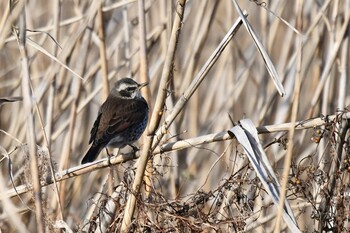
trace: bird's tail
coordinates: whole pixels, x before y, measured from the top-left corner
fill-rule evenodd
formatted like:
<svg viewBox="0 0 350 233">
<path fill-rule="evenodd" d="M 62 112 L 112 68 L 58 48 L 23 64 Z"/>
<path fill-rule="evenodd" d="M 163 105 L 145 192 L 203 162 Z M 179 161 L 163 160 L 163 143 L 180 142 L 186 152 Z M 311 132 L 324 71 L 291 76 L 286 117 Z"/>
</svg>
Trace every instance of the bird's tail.
<svg viewBox="0 0 350 233">
<path fill-rule="evenodd" d="M 99 154 L 102 149 L 102 147 L 97 145 L 92 145 L 84 157 L 81 162 L 81 164 L 83 164 L 87 163 L 92 162 L 97 158 Z"/>
</svg>

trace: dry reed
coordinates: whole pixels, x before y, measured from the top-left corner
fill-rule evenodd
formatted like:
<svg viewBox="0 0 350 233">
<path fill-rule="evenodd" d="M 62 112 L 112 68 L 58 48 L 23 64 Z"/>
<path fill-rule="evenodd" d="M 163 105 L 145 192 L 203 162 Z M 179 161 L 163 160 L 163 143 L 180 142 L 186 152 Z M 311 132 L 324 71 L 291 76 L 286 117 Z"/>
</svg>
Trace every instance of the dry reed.
<svg viewBox="0 0 350 233">
<path fill-rule="evenodd" d="M 62 229 L 67 232 L 128 232 L 273 232 L 288 231 L 287 225 L 279 216 L 278 206 L 274 205 L 241 147 L 227 131 L 242 118 L 250 118 L 256 126 L 270 163 L 282 186 L 282 203 L 285 198 L 291 206 L 299 228 L 302 232 L 347 232 L 350 226 L 350 201 L 349 174 L 350 170 L 349 93 L 349 40 L 350 0 L 294 1 L 208 1 L 123 0 L 119 1 L 0 1 L 0 72 L 0 189 L 0 231 L 5 232 L 58 232 Z M 106 97 L 114 81 L 128 75 L 139 81 L 149 81 L 150 85 L 144 94 L 151 108 L 149 127 L 137 144 L 142 149 L 133 155 L 128 148 L 122 149 L 119 155 L 108 160 L 104 151 L 100 156 L 101 160 L 89 165 L 79 166 L 81 159 L 88 147 L 89 134 L 100 104 Z M 246 27 L 240 27 L 227 41 L 220 52 L 214 53 L 239 17 L 234 2 L 247 12 L 247 19 L 257 36 L 248 33 Z M 276 69 L 285 91 L 285 96 L 281 98 L 270 76 L 271 68 Z M 265 51 L 259 53 L 256 44 Z M 267 62 L 262 55 L 270 57 Z"/>
</svg>

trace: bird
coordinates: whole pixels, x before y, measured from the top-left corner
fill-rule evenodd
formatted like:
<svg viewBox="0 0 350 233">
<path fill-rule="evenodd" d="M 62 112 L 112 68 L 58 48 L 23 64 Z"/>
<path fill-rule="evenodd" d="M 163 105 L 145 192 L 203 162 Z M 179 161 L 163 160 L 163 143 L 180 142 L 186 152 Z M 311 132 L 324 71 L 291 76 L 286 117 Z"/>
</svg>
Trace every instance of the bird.
<svg viewBox="0 0 350 233">
<path fill-rule="evenodd" d="M 128 145 L 132 147 L 134 151 L 138 149 L 132 144 L 140 138 L 147 126 L 149 108 L 146 101 L 141 94 L 140 89 L 148 85 L 148 81 L 140 84 L 130 78 L 123 78 L 116 82 L 105 101 L 99 109 L 98 114 L 90 133 L 89 143 L 91 146 L 83 158 L 81 164 L 92 162 L 97 158 L 102 149 L 107 147 L 122 148 Z"/>
</svg>

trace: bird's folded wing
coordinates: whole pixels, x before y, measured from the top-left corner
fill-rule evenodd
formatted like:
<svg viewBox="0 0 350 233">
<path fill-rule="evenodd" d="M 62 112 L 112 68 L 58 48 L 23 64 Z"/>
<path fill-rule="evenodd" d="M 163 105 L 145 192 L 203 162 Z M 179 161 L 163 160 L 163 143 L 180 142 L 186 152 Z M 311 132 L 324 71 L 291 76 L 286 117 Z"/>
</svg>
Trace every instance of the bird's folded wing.
<svg viewBox="0 0 350 233">
<path fill-rule="evenodd" d="M 147 115 L 147 106 L 144 102 L 140 101 L 130 101 L 129 103 L 121 105 L 117 108 L 115 108 L 119 111 L 114 111 L 113 113 L 106 111 L 106 114 L 102 113 L 100 122 L 98 127 L 98 131 L 94 139 L 100 143 L 107 143 L 113 138 L 127 130 L 131 127 L 142 122 L 144 119 L 146 113 Z M 105 111 L 101 110 L 101 112 L 105 112 Z"/>
<path fill-rule="evenodd" d="M 99 127 L 100 121 L 102 114 L 100 111 L 99 114 L 97 118 L 94 123 L 93 127 L 90 132 L 90 136 L 89 143 L 90 144 L 95 140 L 97 132 Z"/>
</svg>

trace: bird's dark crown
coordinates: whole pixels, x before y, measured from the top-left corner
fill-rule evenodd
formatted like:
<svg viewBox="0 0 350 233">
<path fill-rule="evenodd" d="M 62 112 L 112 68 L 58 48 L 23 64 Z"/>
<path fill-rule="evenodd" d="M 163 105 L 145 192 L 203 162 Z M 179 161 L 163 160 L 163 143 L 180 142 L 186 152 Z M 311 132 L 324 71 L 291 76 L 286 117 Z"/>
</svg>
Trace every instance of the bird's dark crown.
<svg viewBox="0 0 350 233">
<path fill-rule="evenodd" d="M 139 86 L 140 86 L 137 82 L 130 78 L 125 78 L 118 80 L 115 84 L 114 91 L 115 89 L 116 94 L 120 95 L 121 97 L 128 98 L 137 98 L 141 96 L 139 92 Z"/>
</svg>

